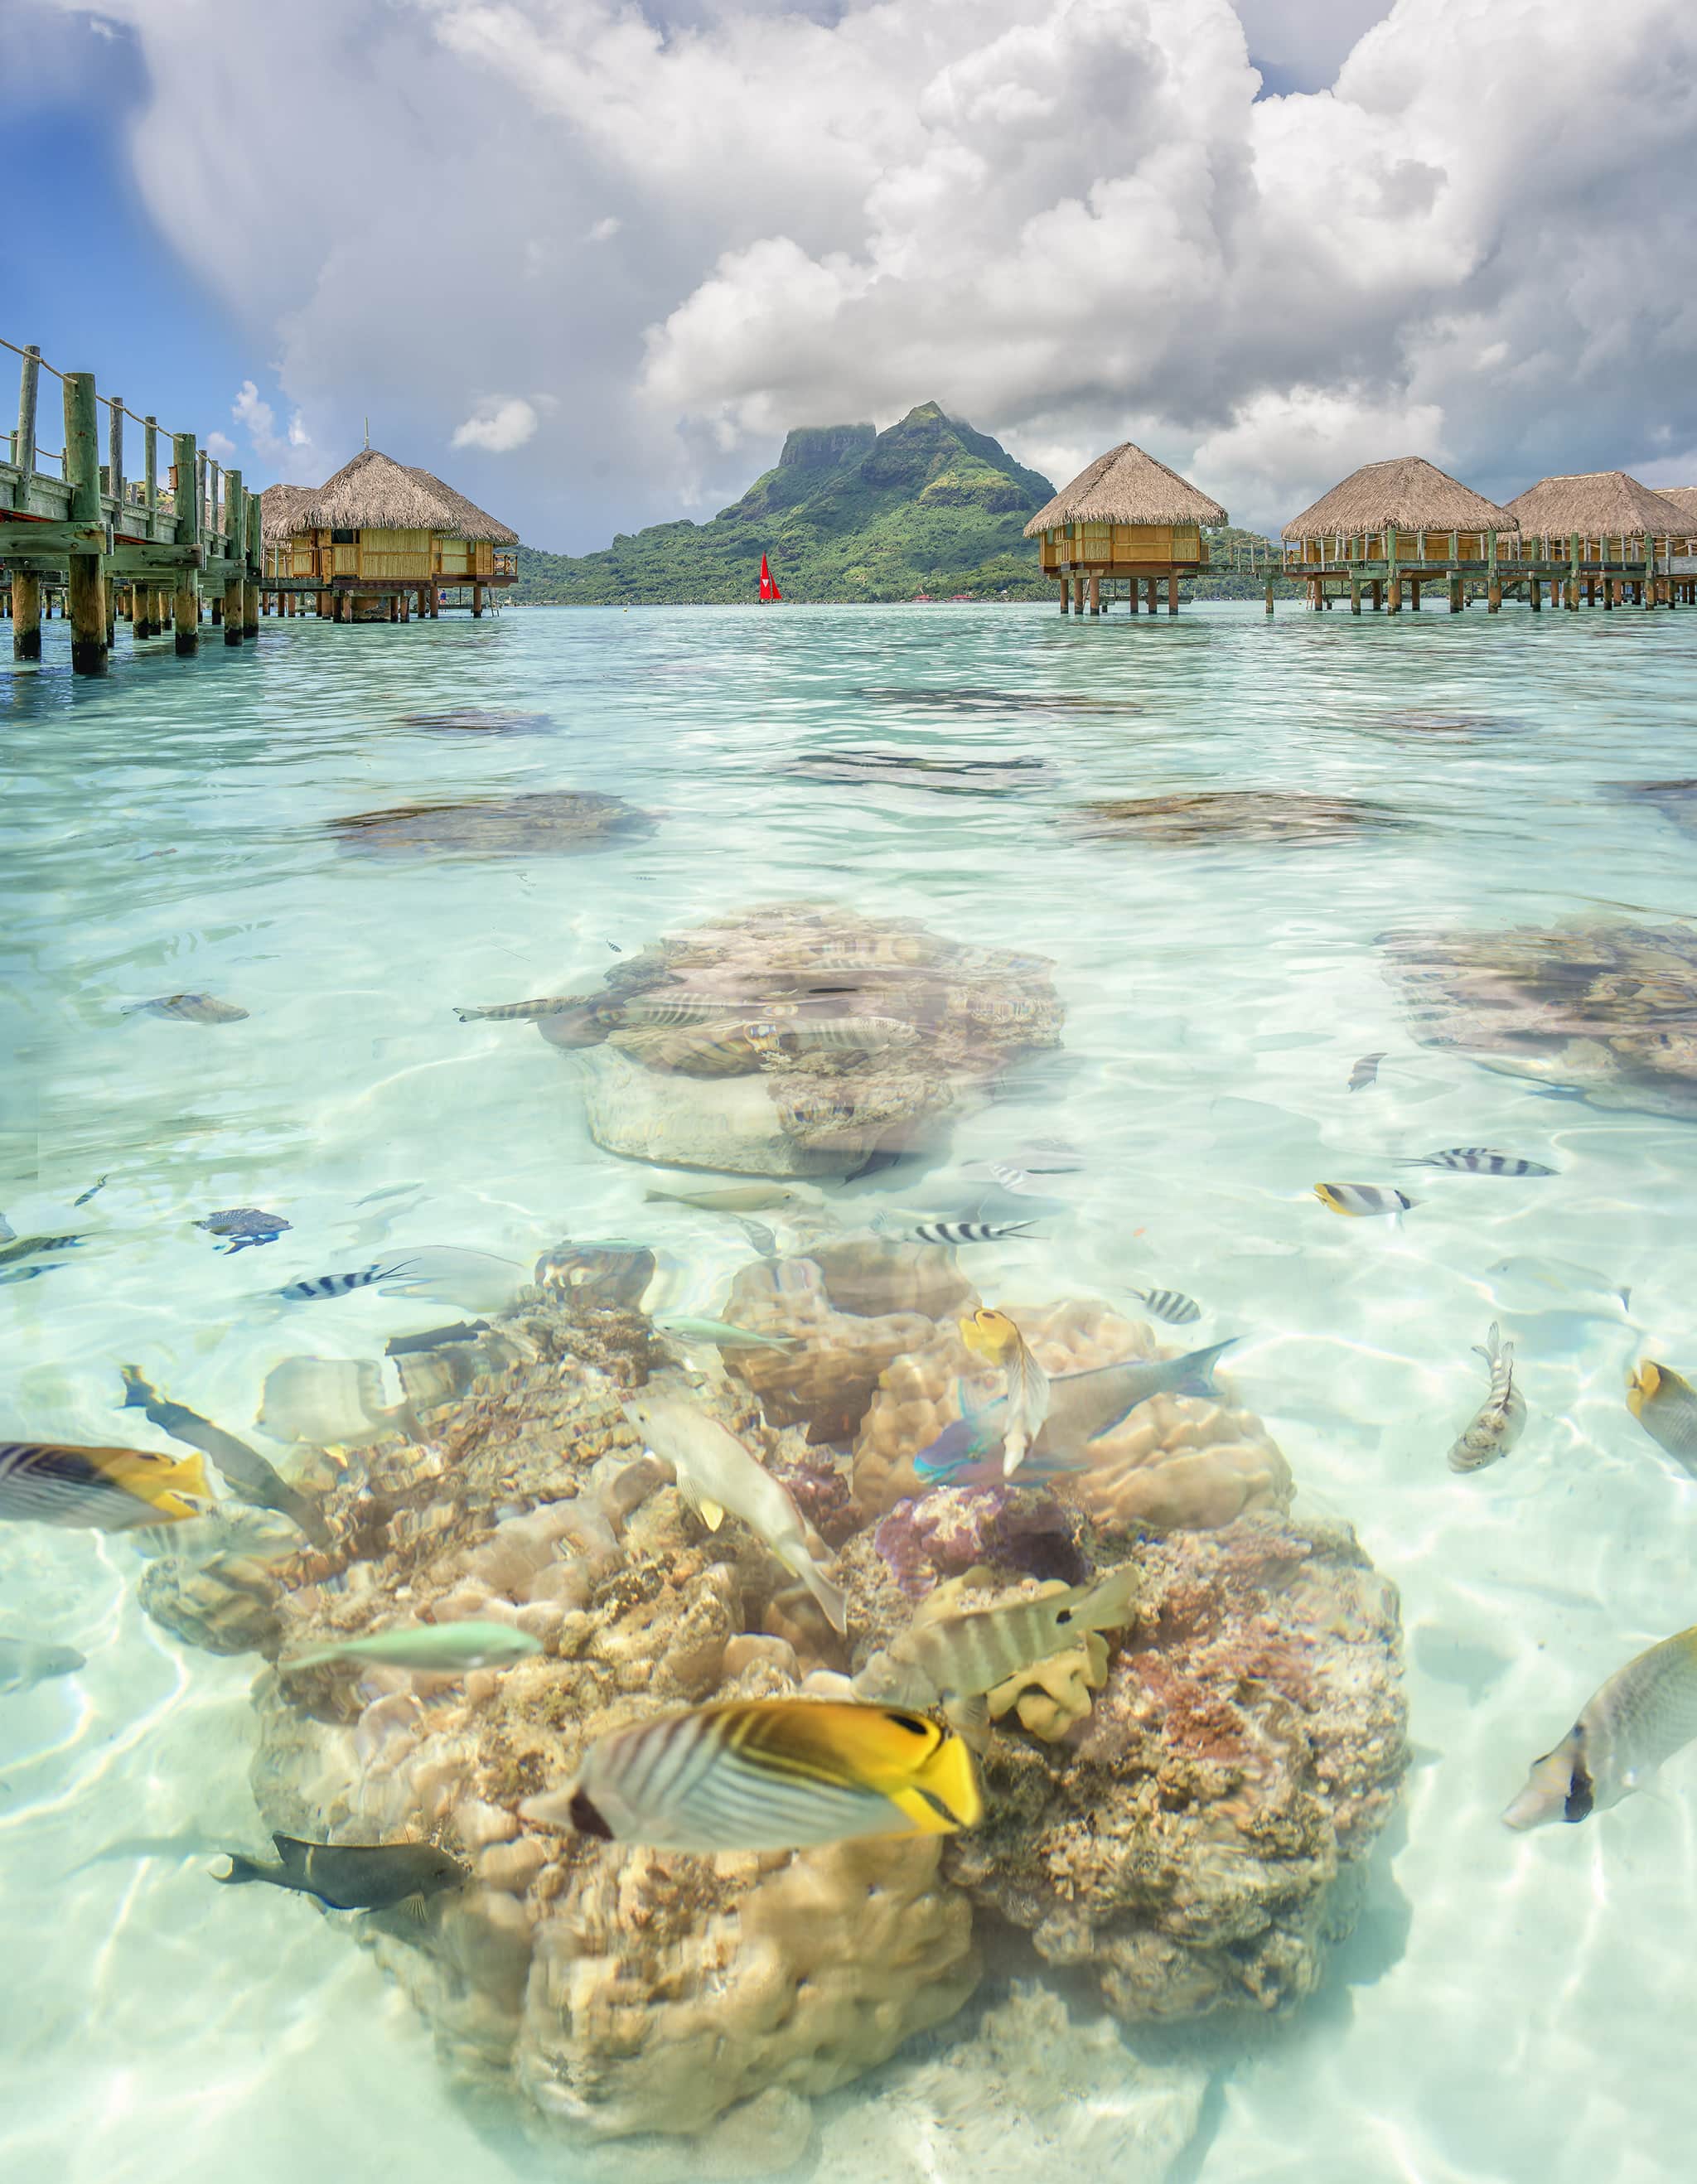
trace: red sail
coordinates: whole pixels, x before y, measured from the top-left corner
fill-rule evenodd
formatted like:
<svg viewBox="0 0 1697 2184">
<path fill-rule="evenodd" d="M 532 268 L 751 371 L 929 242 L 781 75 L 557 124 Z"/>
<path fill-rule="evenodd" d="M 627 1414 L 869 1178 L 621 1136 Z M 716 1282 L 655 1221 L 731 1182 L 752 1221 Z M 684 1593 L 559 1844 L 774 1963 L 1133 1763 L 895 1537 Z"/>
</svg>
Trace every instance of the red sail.
<svg viewBox="0 0 1697 2184">
<path fill-rule="evenodd" d="M 761 603 L 781 602 L 783 596 L 770 572 L 767 555 L 763 551 L 760 572 L 758 597 Z"/>
</svg>

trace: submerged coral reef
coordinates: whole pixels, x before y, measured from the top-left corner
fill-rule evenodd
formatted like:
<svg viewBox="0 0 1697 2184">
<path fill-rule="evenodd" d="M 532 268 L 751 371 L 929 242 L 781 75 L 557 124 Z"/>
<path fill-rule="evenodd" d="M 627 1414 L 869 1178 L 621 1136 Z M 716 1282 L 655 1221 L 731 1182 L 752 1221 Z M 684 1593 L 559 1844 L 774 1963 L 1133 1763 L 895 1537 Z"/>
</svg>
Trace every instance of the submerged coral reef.
<svg viewBox="0 0 1697 2184">
<path fill-rule="evenodd" d="M 1403 828 L 1410 822 L 1390 808 L 1354 798 L 1294 792 L 1219 790 L 1095 801 L 1074 807 L 1067 822 L 1072 831 L 1091 840 L 1130 840 L 1185 846 L 1246 842 L 1303 846 L 1348 838 L 1363 832 Z"/>
<path fill-rule="evenodd" d="M 1681 924 L 1644 925 L 1622 922 L 1502 931 L 1447 930 L 1389 935 L 1384 941 L 1387 976 L 1404 1001 L 1421 1044 L 1460 1051 L 1489 1068 L 1582 1092 L 1595 1104 L 1687 1117 L 1697 1115 L 1697 934 Z"/>
<path fill-rule="evenodd" d="M 1387 1820 L 1404 1761 L 1396 1600 L 1342 1526 L 1292 1523 L 1284 1463 L 1252 1415 L 1192 1398 L 1143 1406 L 1118 1429 L 1100 1491 L 1007 1485 L 914 1492 L 902 1468 L 941 1412 L 959 1277 L 920 1247 L 857 1242 L 737 1276 L 738 1309 L 802 1332 L 801 1351 L 730 1352 L 762 1384 L 712 1382 L 692 1397 L 789 1486 L 847 1596 L 843 1639 L 759 1538 L 735 1518 L 711 1531 L 629 1426 L 619 1397 L 673 1360 L 629 1290 L 637 1273 L 565 1246 L 540 1262 L 546 1280 L 466 1344 L 435 1405 L 421 1384 L 408 1432 L 308 1462 L 332 1545 L 223 1537 L 149 1566 L 147 1608 L 194 1643 L 260 1652 L 253 1787 L 265 1826 L 344 1844 L 428 1839 L 466 1863 L 476 1878 L 410 1919 L 384 1914 L 349 1923 L 433 2024 L 446 2069 L 468 2095 L 511 2105 L 541 2141 L 567 2137 L 585 2176 L 750 2175 L 797 2159 L 812 2130 L 811 2102 L 887 2061 L 913 2033 L 948 2026 L 976 1988 L 986 1926 L 1035 1981 L 1063 1966 L 1127 2022 L 1294 2002 L 1316 1984 L 1327 1936 L 1348 1925 L 1343 1880 Z M 571 1778 L 589 1744 L 609 1730 L 713 1699 L 848 1692 L 848 1679 L 928 1607 L 1001 1603 L 1130 1559 L 1142 1577 L 1136 1618 L 1019 1673 L 990 1694 L 983 1824 L 966 1835 L 865 1840 L 801 1852 L 685 1857 L 561 1832 L 519 1808 Z M 299 1657 L 393 1623 L 510 1622 L 544 1648 L 513 1665 L 446 1674 Z M 1051 1365 L 1154 1352 L 1151 1331 L 1096 1304 L 1010 1309 Z M 1209 1491 L 1128 1487 L 1201 1457 L 1216 1468 Z M 1152 1540 L 1141 1510 L 1151 1498 L 1179 1526 Z M 862 1440 L 851 1479 L 845 1442 L 858 1412 Z"/>
<path fill-rule="evenodd" d="M 985 1085 L 1020 1054 L 1058 1045 L 1063 1013 L 1043 958 L 948 942 L 913 920 L 865 918 L 839 908 L 792 902 L 725 916 L 656 942 L 610 969 L 601 990 L 562 997 L 535 1018 L 544 1038 L 578 1054 L 591 1134 L 606 1150 L 661 1164 L 779 1176 L 851 1173 L 876 1152 L 906 1150 L 978 1100 Z"/>
<path fill-rule="evenodd" d="M 575 853 L 615 844 L 619 837 L 651 829 L 652 820 L 620 798 L 591 791 L 539 791 L 500 799 L 419 803 L 349 815 L 326 822 L 341 849 L 371 856 L 399 857 L 435 853 L 491 857 Z M 415 716 L 409 725 L 465 727 L 472 716 Z M 490 716 L 481 725 L 494 719 L 503 728 L 513 716 Z"/>
</svg>

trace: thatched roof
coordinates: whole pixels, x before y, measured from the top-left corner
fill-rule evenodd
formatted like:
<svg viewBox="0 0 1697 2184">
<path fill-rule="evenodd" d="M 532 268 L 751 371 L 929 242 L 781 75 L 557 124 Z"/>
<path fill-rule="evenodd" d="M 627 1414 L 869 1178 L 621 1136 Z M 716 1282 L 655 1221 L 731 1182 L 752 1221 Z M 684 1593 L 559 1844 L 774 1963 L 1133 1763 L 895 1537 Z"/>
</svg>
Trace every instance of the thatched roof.
<svg viewBox="0 0 1697 2184">
<path fill-rule="evenodd" d="M 1697 531 L 1697 486 L 1680 488 L 1661 488 L 1659 497 L 1667 501 L 1681 512 L 1688 527 L 1687 535 Z"/>
<path fill-rule="evenodd" d="M 296 528 L 421 529 L 505 545 L 517 543 L 517 534 L 423 469 L 403 466 L 377 449 L 365 448 L 293 511 Z"/>
<path fill-rule="evenodd" d="M 304 526 L 298 519 L 299 510 L 312 499 L 312 489 L 280 482 L 264 489 L 260 495 L 262 542 L 267 547 L 282 543 Z"/>
<path fill-rule="evenodd" d="M 1587 538 L 1683 533 L 1690 519 L 1687 512 L 1622 471 L 1551 476 L 1532 487 L 1507 505 L 1519 528 L 1526 535 L 1555 538 L 1576 534 Z"/>
<path fill-rule="evenodd" d="M 1142 525 L 1222 524 L 1229 520 L 1225 510 L 1174 471 L 1128 441 L 1099 457 L 1031 517 L 1024 529 L 1028 538 L 1069 522 L 1087 521 Z"/>
<path fill-rule="evenodd" d="M 1369 536 L 1391 530 L 1420 532 L 1515 532 L 1515 517 L 1424 459 L 1404 456 L 1362 465 L 1284 527 L 1281 535 L 1287 540 Z"/>
</svg>

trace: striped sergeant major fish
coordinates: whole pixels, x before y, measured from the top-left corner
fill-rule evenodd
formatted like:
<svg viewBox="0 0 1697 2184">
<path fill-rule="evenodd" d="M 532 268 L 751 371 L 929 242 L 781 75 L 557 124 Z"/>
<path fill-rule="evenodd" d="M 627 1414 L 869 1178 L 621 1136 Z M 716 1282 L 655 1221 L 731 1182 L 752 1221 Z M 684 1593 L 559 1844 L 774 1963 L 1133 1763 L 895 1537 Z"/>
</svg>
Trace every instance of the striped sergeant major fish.
<svg viewBox="0 0 1697 2184">
<path fill-rule="evenodd" d="M 983 1805 L 970 1754 L 961 1739 L 921 1715 L 875 1705 L 784 1698 L 727 1703 L 671 1714 L 609 1733 L 590 1746 L 574 1779 L 560 1790 L 528 1799 L 519 1808 L 522 1818 L 599 1839 L 698 1853 L 801 1848 L 858 1837 L 950 1833 L 977 1824 Z"/>
<path fill-rule="evenodd" d="M 1369 1184 L 1323 1183 L 1314 1185 L 1315 1195 L 1333 1212 L 1349 1217 L 1398 1215 L 1421 1202 L 1394 1188 Z"/>
<path fill-rule="evenodd" d="M 1526 1424 L 1527 1407 L 1514 1376 L 1514 1345 L 1501 1339 L 1499 1324 L 1491 1324 L 1485 1346 L 1475 1346 L 1475 1352 L 1485 1359 L 1490 1373 L 1489 1392 L 1485 1401 L 1449 1453 L 1449 1468 L 1459 1474 L 1481 1469 L 1506 1456 L 1515 1446 Z"/>
<path fill-rule="evenodd" d="M 1132 1620 L 1140 1588 L 1139 1574 L 1129 1562 L 1086 1585 L 985 1608 L 928 1615 L 923 1610 L 887 1648 L 874 1654 L 853 1681 L 857 1695 L 863 1698 L 914 1706 L 946 1704 L 952 1720 L 972 1741 L 980 1736 L 987 1719 L 983 1697 L 1019 1671 L 1079 1644 L 1086 1632 L 1123 1626 Z"/>
<path fill-rule="evenodd" d="M 1382 1050 L 1364 1055 L 1359 1058 L 1353 1067 L 1348 1083 L 1348 1090 L 1352 1093 L 1371 1087 L 1376 1081 L 1379 1064 L 1385 1057 L 1385 1052 Z"/>
<path fill-rule="evenodd" d="M 1035 1225 L 1035 1219 L 1008 1223 L 946 1220 L 919 1221 L 903 1227 L 886 1215 L 877 1215 L 870 1224 L 874 1230 L 892 1242 L 929 1244 L 947 1246 L 992 1243 L 1027 1234 Z"/>
<path fill-rule="evenodd" d="M 1460 1147 L 1446 1149 L 1404 1160 L 1401 1164 L 1427 1167 L 1445 1171 L 1510 1178 L 1547 1177 L 1558 1172 L 1552 1167 L 1488 1147 Z"/>
<path fill-rule="evenodd" d="M 291 1303 L 337 1299 L 376 1284 L 381 1295 L 420 1297 L 454 1304 L 472 1311 L 499 1309 L 512 1302 L 525 1280 L 525 1268 L 496 1255 L 458 1248 L 426 1246 L 351 1270 L 306 1278 L 271 1293 Z"/>
<path fill-rule="evenodd" d="M 0 1442 L 0 1519 L 114 1531 L 187 1520 L 204 1514 L 211 1497 L 201 1457 L 181 1458 L 122 1447 Z"/>
<path fill-rule="evenodd" d="M 1181 1292 L 1168 1289 L 1153 1288 L 1142 1290 L 1133 1290 L 1129 1293 L 1142 1301 L 1153 1315 L 1169 1324 L 1192 1324 L 1202 1318 L 1202 1308 L 1195 1301 Z"/>
</svg>

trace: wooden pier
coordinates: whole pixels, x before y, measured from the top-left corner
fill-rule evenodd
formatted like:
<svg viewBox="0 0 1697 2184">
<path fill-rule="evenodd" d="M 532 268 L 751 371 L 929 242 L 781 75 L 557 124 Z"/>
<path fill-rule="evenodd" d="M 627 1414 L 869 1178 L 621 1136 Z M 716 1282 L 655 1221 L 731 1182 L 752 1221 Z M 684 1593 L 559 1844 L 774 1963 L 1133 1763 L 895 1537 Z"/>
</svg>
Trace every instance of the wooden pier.
<svg viewBox="0 0 1697 2184">
<path fill-rule="evenodd" d="M 92 372 L 59 372 L 38 350 L 0 339 L 0 346 L 21 359 L 17 427 L 0 445 L 0 604 L 12 620 L 14 658 L 39 660 L 43 600 L 58 600 L 72 623 L 71 666 L 80 674 L 104 674 L 119 624 L 128 621 L 135 644 L 173 634 L 177 656 L 195 655 L 205 607 L 231 647 L 258 635 L 262 558 L 259 497 L 245 491 L 239 470 L 221 471 L 189 433 L 161 433 L 155 415 L 137 415 L 119 396 L 100 396 Z M 44 372 L 63 387 L 63 438 L 57 454 L 40 443 L 38 408 Z M 140 430 L 140 475 L 126 475 L 126 420 Z M 165 442 L 168 478 L 159 484 L 160 439 Z"/>
</svg>

